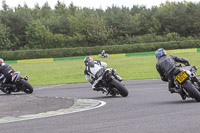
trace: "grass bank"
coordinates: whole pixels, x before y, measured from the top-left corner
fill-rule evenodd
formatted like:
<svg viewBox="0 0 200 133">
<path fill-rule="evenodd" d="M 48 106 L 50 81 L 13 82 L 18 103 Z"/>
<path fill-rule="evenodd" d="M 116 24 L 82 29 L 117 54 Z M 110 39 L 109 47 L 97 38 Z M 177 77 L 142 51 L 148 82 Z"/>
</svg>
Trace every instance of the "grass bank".
<svg viewBox="0 0 200 133">
<path fill-rule="evenodd" d="M 10 64 L 16 71 L 20 71 L 22 75 L 23 76 L 27 75 L 31 78 L 29 80 L 31 84 L 35 86 L 42 85 L 62 84 L 73 83 L 77 83 L 86 82 L 84 75 L 84 69 L 85 67 L 82 59 L 78 59 L 76 60 L 66 60 L 62 61 L 34 63 Z M 123 77 L 125 81 L 126 80 L 145 79 L 160 78 L 155 68 L 155 65 L 157 61 L 154 55 L 151 55 L 147 56 L 140 56 L 118 57 L 111 57 L 107 59 L 104 59 L 96 57 L 95 59 L 99 59 L 103 61 L 108 63 L 108 67 L 115 68 L 121 77 Z M 175 55 L 189 59 L 190 63 L 193 65 L 197 66 L 198 69 L 200 69 L 200 53 L 180 53 L 176 54 L 173 55 Z M 200 75 L 200 72 L 198 72 L 198 75 Z"/>
</svg>

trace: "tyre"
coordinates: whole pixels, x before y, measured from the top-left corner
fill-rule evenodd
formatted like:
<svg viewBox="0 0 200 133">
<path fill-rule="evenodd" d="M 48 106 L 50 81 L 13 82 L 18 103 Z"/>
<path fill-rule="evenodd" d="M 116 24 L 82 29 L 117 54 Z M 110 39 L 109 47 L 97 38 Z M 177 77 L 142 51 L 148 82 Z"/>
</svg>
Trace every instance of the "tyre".
<svg viewBox="0 0 200 133">
<path fill-rule="evenodd" d="M 127 97 L 128 95 L 128 90 L 127 89 L 122 83 L 115 79 L 114 78 L 111 82 L 111 83 L 115 88 L 116 86 L 116 88 L 119 92 L 119 94 L 123 97 Z"/>
<path fill-rule="evenodd" d="M 21 90 L 22 90 L 27 94 L 31 94 L 33 92 L 33 88 L 31 84 L 27 81 L 23 79 L 20 79 L 20 80 L 17 87 Z"/>
<path fill-rule="evenodd" d="M 6 88 L 1 88 L 2 89 L 0 90 L 6 94 L 11 94 L 11 90 L 9 90 Z"/>
<path fill-rule="evenodd" d="M 197 89 L 192 83 L 190 80 L 186 80 L 184 84 L 183 84 L 185 89 L 189 94 L 192 98 L 193 98 L 198 102 L 200 102 L 200 93 Z"/>
<path fill-rule="evenodd" d="M 194 77 L 194 84 L 196 88 L 200 91 L 200 83 L 198 79 L 196 78 L 198 77 Z"/>
</svg>

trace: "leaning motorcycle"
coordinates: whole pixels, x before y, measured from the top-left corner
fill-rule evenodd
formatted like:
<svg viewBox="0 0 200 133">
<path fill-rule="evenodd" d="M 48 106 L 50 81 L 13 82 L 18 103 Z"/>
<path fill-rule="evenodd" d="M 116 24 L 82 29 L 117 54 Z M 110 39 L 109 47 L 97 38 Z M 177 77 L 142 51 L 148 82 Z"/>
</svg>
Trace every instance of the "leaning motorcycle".
<svg viewBox="0 0 200 133">
<path fill-rule="evenodd" d="M 23 79 L 20 75 L 20 72 L 15 72 L 11 74 L 12 78 L 10 83 L 8 84 L 2 84 L 0 88 L 1 91 L 7 94 L 11 94 L 13 92 L 19 92 L 21 91 L 26 93 L 27 94 L 31 94 L 33 92 L 33 88 L 31 84 L 28 81 L 28 76 L 25 76 Z"/>
<path fill-rule="evenodd" d="M 122 84 L 120 80 L 116 79 L 112 72 L 112 69 L 102 69 L 104 68 L 101 69 L 97 72 L 96 77 L 99 77 L 99 82 L 98 82 L 100 90 L 98 90 L 104 92 L 102 93 L 107 93 L 108 96 L 109 94 L 113 96 L 120 95 L 123 97 L 127 97 L 128 95 L 128 91 L 126 87 Z"/>
<path fill-rule="evenodd" d="M 109 54 L 107 53 L 103 54 L 105 55 L 99 54 L 98 55 L 102 58 L 109 58 Z"/>
<path fill-rule="evenodd" d="M 196 76 L 197 68 L 194 66 L 179 66 L 181 67 L 177 67 L 179 68 L 175 73 L 174 80 L 175 78 L 174 83 L 177 89 L 177 91 L 180 91 L 181 89 L 185 92 L 186 96 L 186 97 L 190 97 L 195 99 L 198 102 L 200 102 L 200 82 L 197 78 Z"/>
</svg>

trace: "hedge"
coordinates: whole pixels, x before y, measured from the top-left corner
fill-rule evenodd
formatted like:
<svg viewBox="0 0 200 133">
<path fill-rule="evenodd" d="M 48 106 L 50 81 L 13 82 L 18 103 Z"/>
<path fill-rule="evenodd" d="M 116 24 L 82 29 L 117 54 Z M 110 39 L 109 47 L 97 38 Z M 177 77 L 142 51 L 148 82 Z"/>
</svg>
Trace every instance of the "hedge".
<svg viewBox="0 0 200 133">
<path fill-rule="evenodd" d="M 78 56 L 82 56 L 99 54 L 102 50 L 103 48 L 107 53 L 111 54 L 124 53 L 132 53 L 141 52 L 154 51 L 159 48 L 165 48 L 166 50 L 175 49 L 195 48 L 200 48 L 200 40 L 188 40 L 186 41 L 177 41 L 165 42 L 145 43 L 128 44 L 120 45 L 97 46 L 95 47 L 85 47 L 67 48 L 47 49 L 32 50 L 28 50 L 8 51 L 1 51 L 0 54 L 0 58 L 2 58 L 6 60 L 13 60 L 28 59 L 47 58 L 69 57 Z"/>
</svg>

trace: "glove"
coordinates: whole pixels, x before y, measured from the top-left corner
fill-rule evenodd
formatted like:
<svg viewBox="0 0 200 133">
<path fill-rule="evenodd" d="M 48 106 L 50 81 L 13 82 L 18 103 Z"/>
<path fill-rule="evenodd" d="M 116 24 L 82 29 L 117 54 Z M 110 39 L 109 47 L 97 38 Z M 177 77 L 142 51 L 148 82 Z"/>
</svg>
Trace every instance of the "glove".
<svg viewBox="0 0 200 133">
<path fill-rule="evenodd" d="M 187 66 L 190 66 L 190 63 L 188 62 L 183 65 Z"/>
</svg>

